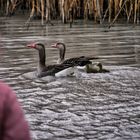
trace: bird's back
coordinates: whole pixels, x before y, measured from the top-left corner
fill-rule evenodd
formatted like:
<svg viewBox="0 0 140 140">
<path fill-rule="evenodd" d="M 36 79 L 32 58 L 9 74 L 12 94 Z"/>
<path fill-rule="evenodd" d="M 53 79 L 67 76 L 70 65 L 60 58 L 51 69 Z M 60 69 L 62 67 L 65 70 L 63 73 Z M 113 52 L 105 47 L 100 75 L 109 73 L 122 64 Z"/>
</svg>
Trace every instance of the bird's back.
<svg viewBox="0 0 140 140">
<path fill-rule="evenodd" d="M 99 58 L 91 57 L 79 56 L 81 57 L 76 57 L 68 59 L 67 59 L 61 64 L 67 64 L 73 66 L 86 66 L 84 65 L 89 64 L 92 62 L 89 60 L 97 59 Z"/>
<path fill-rule="evenodd" d="M 69 64 L 57 64 L 55 65 L 50 65 L 46 66 L 38 76 L 39 77 L 50 76 L 48 75 L 52 76 L 51 75 L 53 76 L 57 73 L 61 71 L 70 67 L 72 66 Z"/>
</svg>

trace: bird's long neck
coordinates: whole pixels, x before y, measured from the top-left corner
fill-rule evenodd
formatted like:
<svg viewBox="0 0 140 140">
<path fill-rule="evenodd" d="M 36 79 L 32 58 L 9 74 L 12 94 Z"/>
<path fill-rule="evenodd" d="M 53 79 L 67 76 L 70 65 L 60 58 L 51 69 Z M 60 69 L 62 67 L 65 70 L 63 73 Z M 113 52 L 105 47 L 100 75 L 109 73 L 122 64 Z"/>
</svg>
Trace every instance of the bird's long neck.
<svg viewBox="0 0 140 140">
<path fill-rule="evenodd" d="M 66 48 L 64 43 L 61 43 L 61 47 L 59 49 L 59 56 L 58 63 L 62 63 L 64 61 L 65 57 Z"/>
<path fill-rule="evenodd" d="M 43 70 L 46 66 L 45 61 L 46 61 L 46 57 L 45 48 L 43 46 L 39 51 L 39 57 L 38 68 L 37 69 L 39 73 L 43 71 Z"/>
</svg>

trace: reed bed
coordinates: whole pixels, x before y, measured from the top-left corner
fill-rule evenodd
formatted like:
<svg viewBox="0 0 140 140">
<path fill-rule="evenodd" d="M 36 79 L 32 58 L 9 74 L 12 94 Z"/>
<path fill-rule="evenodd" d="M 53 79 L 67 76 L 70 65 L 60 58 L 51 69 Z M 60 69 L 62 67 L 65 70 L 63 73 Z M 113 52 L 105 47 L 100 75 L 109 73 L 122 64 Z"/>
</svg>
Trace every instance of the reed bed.
<svg viewBox="0 0 140 140">
<path fill-rule="evenodd" d="M 0 15 L 3 16 L 11 16 L 21 11 L 24 13 L 29 14 L 29 17 L 28 22 L 32 19 L 37 18 L 41 19 L 42 24 L 44 24 L 44 22 L 48 22 L 52 20 L 53 19 L 58 19 L 62 20 L 63 23 L 72 22 L 77 19 L 92 20 L 97 23 L 101 24 L 106 21 L 109 23 L 114 22 L 118 19 L 122 19 L 123 18 L 127 22 L 139 23 L 140 13 L 140 0 L 0 0 Z"/>
</svg>

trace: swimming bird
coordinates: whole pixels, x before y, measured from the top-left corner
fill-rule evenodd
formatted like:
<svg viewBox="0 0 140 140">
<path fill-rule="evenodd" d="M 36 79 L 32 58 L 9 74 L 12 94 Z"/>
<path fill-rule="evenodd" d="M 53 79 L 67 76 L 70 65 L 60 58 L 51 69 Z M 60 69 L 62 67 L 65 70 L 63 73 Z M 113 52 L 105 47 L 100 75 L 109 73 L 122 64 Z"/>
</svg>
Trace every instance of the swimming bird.
<svg viewBox="0 0 140 140">
<path fill-rule="evenodd" d="M 85 66 L 87 64 L 91 64 L 91 61 L 89 60 L 97 59 L 99 58 L 95 57 L 82 56 L 70 58 L 65 60 L 65 56 L 66 48 L 65 44 L 61 42 L 58 42 L 58 43 L 51 45 L 51 47 L 56 48 L 58 48 L 59 52 L 59 57 L 57 61 L 57 64 L 73 64 L 75 66 Z"/>
<path fill-rule="evenodd" d="M 94 63 L 96 62 L 92 62 L 91 64 L 87 64 L 85 67 L 85 71 L 88 73 L 103 73 L 110 72 L 110 71 L 102 67 L 104 66 L 99 62 Z"/>
<path fill-rule="evenodd" d="M 68 68 L 73 67 L 76 65 L 83 66 L 92 62 L 89 61 L 84 59 L 79 59 L 77 62 L 77 64 L 73 63 L 66 63 L 56 64 L 50 65 L 46 65 L 46 55 L 45 48 L 44 44 L 40 43 L 37 42 L 37 43 L 28 44 L 27 47 L 36 49 L 38 51 L 39 55 L 39 60 L 37 70 L 37 77 L 42 77 L 52 75 L 50 76 L 54 76 L 59 72 Z"/>
<path fill-rule="evenodd" d="M 104 69 L 102 64 L 99 62 L 93 62 L 94 59 L 100 59 L 97 57 L 91 57 L 83 56 L 70 58 L 65 60 L 66 45 L 64 43 L 60 42 L 57 43 L 50 46 L 59 50 L 59 57 L 57 61 L 57 64 L 68 64 L 72 63 L 76 64 L 80 59 L 84 59 L 86 62 L 86 60 L 91 62 L 86 64 L 87 65 L 82 65 L 85 67 L 76 67 L 80 70 L 83 70 L 87 72 L 88 73 L 98 73 L 105 72 L 109 72 L 109 70 Z"/>
</svg>

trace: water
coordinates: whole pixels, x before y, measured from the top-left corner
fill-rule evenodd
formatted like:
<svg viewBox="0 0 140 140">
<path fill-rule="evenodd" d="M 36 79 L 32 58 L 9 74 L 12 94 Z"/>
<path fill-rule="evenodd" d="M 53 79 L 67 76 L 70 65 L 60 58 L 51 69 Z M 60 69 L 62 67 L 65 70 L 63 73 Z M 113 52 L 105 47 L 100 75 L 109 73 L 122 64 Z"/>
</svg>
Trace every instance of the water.
<svg viewBox="0 0 140 140">
<path fill-rule="evenodd" d="M 83 140 L 112 139 L 116 140 L 123 139 L 132 139 L 136 140 L 140 139 L 140 45 L 140 26 L 124 25 L 116 25 L 109 30 L 99 25 L 93 25 L 93 23 L 86 24 L 74 23 L 73 28 L 69 28 L 69 25 L 64 25 L 57 23 L 52 26 L 40 27 L 40 22 L 36 21 L 32 23 L 29 29 L 24 28 L 25 19 L 19 18 L 11 18 L 9 19 L 1 18 L 0 23 L 0 79 L 10 84 L 17 94 L 17 96 L 25 112 L 26 117 L 29 122 L 32 136 L 34 140 L 44 140 L 48 139 L 63 140 L 69 139 L 74 140 Z M 50 47 L 51 44 L 60 41 L 64 42 L 67 46 L 66 58 L 83 55 L 97 56 L 101 58 L 99 61 L 103 64 L 105 68 L 109 69 L 110 73 L 87 74 L 83 73 L 81 77 L 54 78 L 47 80 L 45 78 L 39 79 L 33 79 L 28 77 L 24 77 L 24 74 L 35 71 L 38 55 L 36 51 L 26 47 L 27 44 L 36 41 L 43 42 L 46 46 L 47 60 L 48 64 L 55 63 L 58 56 L 58 51 Z"/>
</svg>

